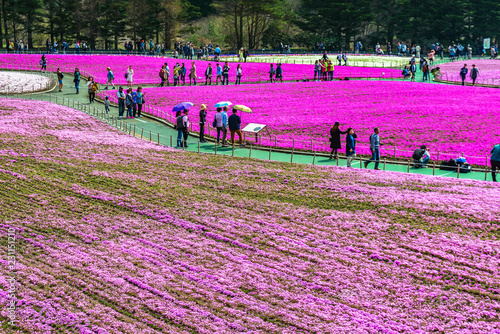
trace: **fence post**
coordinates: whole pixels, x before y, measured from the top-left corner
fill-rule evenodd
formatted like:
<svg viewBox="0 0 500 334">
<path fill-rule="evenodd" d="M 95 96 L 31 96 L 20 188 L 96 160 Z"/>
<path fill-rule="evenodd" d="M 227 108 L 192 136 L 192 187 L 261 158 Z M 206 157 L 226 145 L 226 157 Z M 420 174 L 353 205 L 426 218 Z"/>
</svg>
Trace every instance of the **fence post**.
<svg viewBox="0 0 500 334">
<path fill-rule="evenodd" d="M 198 153 L 200 153 L 200 143 L 198 140 Z"/>
<path fill-rule="evenodd" d="M 408 159 L 407 170 L 408 174 L 410 171 L 410 159 Z"/>
<path fill-rule="evenodd" d="M 433 164 L 433 177 L 435 174 L 435 161 Z"/>
<path fill-rule="evenodd" d="M 252 149 L 252 145 L 250 142 L 249 156 L 250 159 L 251 157 Z"/>
<path fill-rule="evenodd" d="M 144 128 L 142 128 L 141 131 L 141 139 L 143 139 L 143 134 Z"/>
<path fill-rule="evenodd" d="M 160 135 L 158 131 L 158 144 L 160 144 Z"/>
<path fill-rule="evenodd" d="M 313 159 L 313 163 L 311 164 L 315 165 L 316 152 L 314 152 Z"/>
<path fill-rule="evenodd" d="M 460 176 L 460 165 L 458 165 L 457 168 L 457 178 L 461 177 Z"/>
<path fill-rule="evenodd" d="M 215 155 L 217 155 L 217 142 L 214 143 L 215 147 Z"/>
<path fill-rule="evenodd" d="M 171 134 L 170 137 L 170 147 L 173 147 L 173 142 L 172 141 L 173 139 Z"/>
<path fill-rule="evenodd" d="M 150 129 L 150 143 L 152 140 L 152 132 Z"/>
<path fill-rule="evenodd" d="M 487 166 L 485 166 L 485 176 L 484 180 L 487 181 Z"/>
</svg>

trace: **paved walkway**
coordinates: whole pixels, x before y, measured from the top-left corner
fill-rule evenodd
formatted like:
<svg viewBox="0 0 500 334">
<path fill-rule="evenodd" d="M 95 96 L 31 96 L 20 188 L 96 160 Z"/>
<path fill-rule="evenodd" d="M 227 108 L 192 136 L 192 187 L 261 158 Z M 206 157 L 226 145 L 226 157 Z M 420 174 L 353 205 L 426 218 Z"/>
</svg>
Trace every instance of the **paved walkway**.
<svg viewBox="0 0 500 334">
<path fill-rule="evenodd" d="M 19 95 L 19 98 L 50 101 L 84 111 L 123 131 L 139 137 L 142 136 L 146 140 L 151 140 L 166 146 L 176 146 L 177 131 L 167 124 L 153 119 L 148 116 L 132 119 L 118 119 L 118 107 L 111 106 L 109 114 L 105 114 L 103 104 L 98 102 L 89 104 L 86 81 L 82 80 L 80 86 L 80 93 L 76 95 L 72 75 L 66 74 L 63 81 L 63 91 L 59 93 L 57 87 L 50 92 L 42 94 L 31 94 Z M 283 150 L 277 151 L 267 148 L 247 146 L 224 147 L 216 146 L 213 142 L 207 143 L 199 143 L 198 138 L 191 135 L 188 139 L 188 151 L 229 156 L 305 164 L 346 166 L 346 160 L 342 157 L 338 160 L 330 160 L 327 155 L 320 153 L 313 154 L 292 152 Z M 457 171 L 442 171 L 437 168 L 433 169 L 431 164 L 427 169 L 409 167 L 406 163 L 388 162 L 381 161 L 380 168 L 390 171 L 430 175 L 479 180 L 491 180 L 491 174 L 483 171 L 457 175 Z M 353 169 L 358 169 L 364 166 L 359 158 L 352 163 Z"/>
</svg>

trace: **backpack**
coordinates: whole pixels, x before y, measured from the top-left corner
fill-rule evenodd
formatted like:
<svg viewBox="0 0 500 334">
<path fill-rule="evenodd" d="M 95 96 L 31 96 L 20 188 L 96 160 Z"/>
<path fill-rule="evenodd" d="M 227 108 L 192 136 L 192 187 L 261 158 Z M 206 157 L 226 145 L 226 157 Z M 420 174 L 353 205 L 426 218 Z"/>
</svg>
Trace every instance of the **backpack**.
<svg viewBox="0 0 500 334">
<path fill-rule="evenodd" d="M 421 149 L 416 149 L 413 154 L 412 157 L 415 160 L 420 160 L 424 154 L 425 152 L 425 150 Z"/>
<path fill-rule="evenodd" d="M 64 73 L 61 72 L 61 78 L 64 78 Z"/>
<path fill-rule="evenodd" d="M 99 89 L 97 83 L 93 82 L 95 83 L 92 85 L 91 91 L 94 92 L 95 92 Z"/>
<path fill-rule="evenodd" d="M 126 80 L 128 77 L 128 73 L 126 72 L 124 76 L 125 76 Z"/>
<path fill-rule="evenodd" d="M 184 128 L 183 120 L 183 116 L 178 116 L 176 120 L 176 129 L 181 130 Z"/>
<path fill-rule="evenodd" d="M 164 71 L 162 70 L 160 70 L 159 75 L 159 77 L 163 79 L 164 77 Z"/>
</svg>

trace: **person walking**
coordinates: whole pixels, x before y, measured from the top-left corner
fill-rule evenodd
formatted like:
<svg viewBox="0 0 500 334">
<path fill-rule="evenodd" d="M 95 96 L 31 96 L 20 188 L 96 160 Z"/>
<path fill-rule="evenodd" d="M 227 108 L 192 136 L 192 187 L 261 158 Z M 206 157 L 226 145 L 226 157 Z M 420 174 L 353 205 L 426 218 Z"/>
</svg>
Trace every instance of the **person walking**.
<svg viewBox="0 0 500 334">
<path fill-rule="evenodd" d="M 132 88 L 128 88 L 126 97 L 125 104 L 127 108 L 127 114 L 126 118 L 134 119 L 133 118 L 133 108 L 134 100 L 133 102 L 132 92 L 133 92 Z"/>
<path fill-rule="evenodd" d="M 375 170 L 381 170 L 377 167 L 379 166 L 380 158 L 380 141 L 379 134 L 380 132 L 378 127 L 374 128 L 374 132 L 370 137 L 370 149 L 372 153 L 372 157 L 367 161 L 365 161 L 364 165 L 366 169 L 373 160 L 375 163 Z"/>
<path fill-rule="evenodd" d="M 491 159 L 490 159 L 492 171 L 492 177 L 494 182 L 497 182 L 496 175 L 496 170 L 499 170 L 500 172 L 500 144 L 496 145 L 495 145 L 491 151 Z"/>
<path fill-rule="evenodd" d="M 223 130 L 222 113 L 222 108 L 218 106 L 216 114 L 214 116 L 213 126 L 217 129 L 217 144 L 219 144 L 221 135 L 222 132 L 222 135 L 224 131 Z"/>
<path fill-rule="evenodd" d="M 239 138 L 239 145 L 242 145 L 243 143 L 242 133 L 240 129 L 241 124 L 241 120 L 240 116 L 237 115 L 237 110 L 233 108 L 232 112 L 233 112 L 231 116 L 229 116 L 228 121 L 229 128 L 231 137 L 231 142 L 234 147 L 234 144 L 235 134 L 238 134 Z"/>
<path fill-rule="evenodd" d="M 133 80 L 134 71 L 133 70 L 131 64 L 126 72 L 126 76 L 127 84 L 128 88 L 132 88 Z"/>
<path fill-rule="evenodd" d="M 189 133 L 189 128 L 190 124 L 188 116 L 189 109 L 185 109 L 183 112 L 182 124 L 183 124 L 182 132 L 183 136 L 183 148 L 188 148 L 187 141 Z"/>
<path fill-rule="evenodd" d="M 142 118 L 142 107 L 144 103 L 144 93 L 142 93 L 142 88 L 143 87 L 139 86 L 136 91 L 136 96 L 137 112 L 137 116 L 138 118 Z"/>
<path fill-rule="evenodd" d="M 416 72 L 417 68 L 416 70 L 416 65 L 415 61 L 413 61 L 410 66 L 411 77 L 411 81 L 415 81 Z"/>
<path fill-rule="evenodd" d="M 222 71 L 223 78 L 222 82 L 223 86 L 225 81 L 226 85 L 230 84 L 229 83 L 229 78 L 228 80 L 229 74 L 229 72 L 230 68 L 227 61 L 225 64 Z"/>
<path fill-rule="evenodd" d="M 205 104 L 201 104 L 200 106 L 199 117 L 199 125 L 200 129 L 199 136 L 199 140 L 201 143 L 205 143 L 206 141 L 204 137 L 205 130 L 205 126 L 207 113 L 207 108 Z"/>
<path fill-rule="evenodd" d="M 87 88 L 89 96 L 89 104 L 93 103 L 95 99 L 95 94 L 98 89 L 97 83 L 95 83 L 94 78 L 95 77 L 90 76 L 88 79 L 87 84 Z"/>
<path fill-rule="evenodd" d="M 165 62 L 164 67 L 164 73 L 165 81 L 167 85 L 168 87 L 169 85 L 169 79 L 170 73 L 170 69 L 168 65 L 169 64 Z"/>
<path fill-rule="evenodd" d="M 228 118 L 227 113 L 228 107 L 226 106 L 224 106 L 221 114 L 222 120 L 222 129 L 223 133 L 222 140 L 222 145 L 223 147 L 227 146 L 227 140 L 228 122 Z"/>
<path fill-rule="evenodd" d="M 205 72 L 205 79 L 206 77 L 205 85 L 211 85 L 212 73 L 213 71 L 211 63 L 209 63 L 207 68 Z"/>
<path fill-rule="evenodd" d="M 344 132 L 340 130 L 339 126 L 339 122 L 335 122 L 331 129 L 330 130 L 330 145 L 331 151 L 329 159 L 334 159 L 332 158 L 338 159 L 338 149 L 341 149 L 341 141 L 340 136 L 341 134 L 345 134 L 348 132 Z"/>
<path fill-rule="evenodd" d="M 479 74 L 479 70 L 476 67 L 474 63 L 472 66 L 472 67 L 471 71 L 470 76 L 472 80 L 472 84 L 474 87 L 477 78 Z"/>
<path fill-rule="evenodd" d="M 183 141 L 182 143 L 183 133 L 183 126 L 184 128 L 183 121 L 182 111 L 177 111 L 176 116 L 176 128 L 178 133 L 177 140 L 177 147 L 183 147 Z"/>
<path fill-rule="evenodd" d="M 351 167 L 351 163 L 352 161 L 356 156 L 355 145 L 356 147 L 356 140 L 355 140 L 357 137 L 352 128 L 348 128 L 346 132 L 347 133 L 346 138 L 346 151 L 347 163 L 347 167 Z"/>
<path fill-rule="evenodd" d="M 239 64 L 237 65 L 236 74 L 236 80 L 235 85 L 241 84 L 242 71 L 241 64 Z"/>
<path fill-rule="evenodd" d="M 166 80 L 165 65 L 162 65 L 162 66 L 159 73 L 160 78 L 161 82 L 160 83 L 160 87 L 164 87 L 164 85 Z"/>
<path fill-rule="evenodd" d="M 73 81 L 75 85 L 76 93 L 77 94 L 79 94 L 80 75 L 79 69 L 77 68 L 75 68 L 74 75 L 74 79 Z"/>
<path fill-rule="evenodd" d="M 278 63 L 276 68 L 276 72 L 275 81 L 276 83 L 279 79 L 282 84 L 283 80 L 283 75 L 282 64 L 280 63 Z"/>
<path fill-rule="evenodd" d="M 216 65 L 216 83 L 218 86 L 219 80 L 222 84 L 222 68 L 218 62 Z"/>
<path fill-rule="evenodd" d="M 105 96 L 104 104 L 105 106 L 105 110 L 106 114 L 108 114 L 110 110 L 110 101 L 108 96 Z"/>
<path fill-rule="evenodd" d="M 40 61 L 41 69 L 40 68 L 40 73 L 45 72 L 46 72 L 47 68 L 47 60 L 45 54 L 43 54 Z"/>
<path fill-rule="evenodd" d="M 110 68 L 111 67 L 107 67 L 107 80 L 106 87 L 103 89 L 107 90 L 108 89 L 108 85 L 110 85 L 114 88 L 111 89 L 115 89 L 114 83 L 113 82 L 115 78 L 113 73 Z"/>
<path fill-rule="evenodd" d="M 59 92 L 62 92 L 63 82 L 64 75 L 61 70 L 62 69 L 58 68 L 56 73 L 57 75 L 59 86 Z"/>
<path fill-rule="evenodd" d="M 191 85 L 193 80 L 193 85 L 196 85 L 196 80 L 197 76 L 196 71 L 196 66 L 194 60 L 192 63 L 191 69 L 190 67 L 189 80 L 190 84 L 188 85 Z"/>
<path fill-rule="evenodd" d="M 423 76 L 423 80 L 424 82 L 428 80 L 429 74 L 429 66 L 427 62 L 428 61 L 424 61 L 422 68 Z"/>
<path fill-rule="evenodd" d="M 464 65 L 460 71 L 460 75 L 462 80 L 462 86 L 464 86 L 465 85 L 465 81 L 467 73 L 468 73 L 467 64 L 464 64 Z"/>
<path fill-rule="evenodd" d="M 275 74 L 276 72 L 274 68 L 274 65 L 272 64 L 270 64 L 270 68 L 269 72 L 270 78 L 270 82 L 273 83 Z"/>
<path fill-rule="evenodd" d="M 187 70 L 184 63 L 182 63 L 180 70 L 180 77 L 183 82 L 183 85 L 185 85 L 186 81 L 186 74 Z"/>
<path fill-rule="evenodd" d="M 122 118 L 125 110 L 125 103 L 126 97 L 124 92 L 123 91 L 123 87 L 120 86 L 118 91 L 117 94 L 118 101 L 119 115 L 119 116 L 117 117 Z"/>
</svg>

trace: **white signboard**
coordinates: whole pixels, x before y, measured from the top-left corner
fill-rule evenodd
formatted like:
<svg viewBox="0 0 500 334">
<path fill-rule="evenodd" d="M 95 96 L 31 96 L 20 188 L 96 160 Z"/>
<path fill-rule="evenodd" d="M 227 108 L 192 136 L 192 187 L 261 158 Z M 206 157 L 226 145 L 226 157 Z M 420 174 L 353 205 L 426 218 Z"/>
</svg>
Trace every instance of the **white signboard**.
<svg viewBox="0 0 500 334">
<path fill-rule="evenodd" d="M 491 44 L 491 39 L 489 38 L 484 38 L 483 44 L 483 48 L 485 49 L 489 49 Z"/>
<path fill-rule="evenodd" d="M 266 126 L 266 125 L 254 123 L 250 123 L 243 128 L 242 131 L 247 132 L 254 133 L 258 133 L 263 130 Z"/>
</svg>

